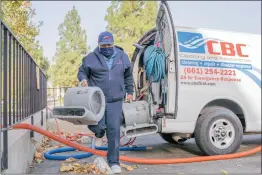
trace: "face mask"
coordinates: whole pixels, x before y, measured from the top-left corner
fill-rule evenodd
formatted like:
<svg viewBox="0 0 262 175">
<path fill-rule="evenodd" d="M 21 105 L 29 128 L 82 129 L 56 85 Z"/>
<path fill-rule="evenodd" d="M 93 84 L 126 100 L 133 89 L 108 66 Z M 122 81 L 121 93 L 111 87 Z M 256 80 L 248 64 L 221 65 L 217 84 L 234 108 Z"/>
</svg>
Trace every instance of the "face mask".
<svg viewBox="0 0 262 175">
<path fill-rule="evenodd" d="M 102 55 L 103 54 L 106 58 L 107 56 L 107 58 L 112 56 L 114 52 L 114 48 L 101 48 L 99 49 Z"/>
</svg>

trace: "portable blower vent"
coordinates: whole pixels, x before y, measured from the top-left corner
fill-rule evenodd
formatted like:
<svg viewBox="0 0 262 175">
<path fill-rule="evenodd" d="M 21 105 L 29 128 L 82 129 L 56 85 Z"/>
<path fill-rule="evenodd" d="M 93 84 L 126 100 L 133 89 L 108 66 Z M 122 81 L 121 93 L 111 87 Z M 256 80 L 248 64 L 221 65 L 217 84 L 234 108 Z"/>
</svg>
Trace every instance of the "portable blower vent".
<svg viewBox="0 0 262 175">
<path fill-rule="evenodd" d="M 105 98 L 103 93 L 101 89 L 97 87 L 75 87 L 73 88 L 69 88 L 66 92 L 64 98 L 64 106 L 57 107 L 53 108 L 53 118 L 57 118 L 63 120 L 76 124 L 81 125 L 97 125 L 97 123 L 101 120 L 104 115 L 105 109 Z"/>
</svg>

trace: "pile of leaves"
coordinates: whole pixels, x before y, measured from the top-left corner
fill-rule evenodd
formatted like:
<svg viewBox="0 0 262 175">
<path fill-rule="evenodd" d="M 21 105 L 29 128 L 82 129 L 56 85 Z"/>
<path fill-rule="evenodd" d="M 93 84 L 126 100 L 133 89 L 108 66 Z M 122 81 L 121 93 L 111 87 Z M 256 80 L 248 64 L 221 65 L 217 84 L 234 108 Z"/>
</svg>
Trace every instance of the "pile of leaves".
<svg viewBox="0 0 262 175">
<path fill-rule="evenodd" d="M 81 163 L 76 163 L 76 159 L 72 158 L 71 158 L 64 160 L 64 163 L 62 163 L 60 168 L 60 172 L 72 172 L 76 174 L 104 174 L 106 173 L 98 169 L 96 165 L 91 163 L 85 163 L 79 164 Z"/>
<path fill-rule="evenodd" d="M 64 146 L 63 144 L 53 145 L 50 143 L 51 141 L 52 140 L 46 137 L 44 137 L 40 146 L 37 147 L 35 152 L 34 155 L 34 159 L 36 163 L 40 163 L 45 159 L 44 157 L 44 153 L 50 150 L 62 147 Z"/>
<path fill-rule="evenodd" d="M 70 158 L 68 159 L 67 159 L 62 163 L 60 168 L 60 172 L 71 172 L 77 174 L 104 174 L 107 170 L 103 172 L 93 163 L 85 163 L 87 162 L 82 163 L 78 163 L 76 159 L 74 158 Z M 43 162 L 44 158 L 44 153 L 50 150 L 66 146 L 64 145 L 59 143 L 55 144 L 52 140 L 47 137 L 43 137 L 43 139 L 41 145 L 37 147 L 35 152 L 34 154 L 34 158 L 35 162 L 39 164 L 39 163 Z M 73 133 L 59 132 L 61 133 L 55 132 L 51 132 L 54 134 L 69 140 L 76 141 L 80 142 L 81 136 L 72 134 Z M 136 165 L 130 165 L 120 164 L 120 166 L 128 171 L 133 171 L 133 170 L 138 168 L 138 166 Z M 36 143 L 36 140 L 32 140 L 33 143 Z"/>
<path fill-rule="evenodd" d="M 60 172 L 72 172 L 76 174 L 105 174 L 107 170 L 106 169 L 103 173 L 96 165 L 97 164 L 91 163 L 76 163 L 76 159 L 72 158 L 68 158 L 70 159 L 66 159 L 64 163 L 62 163 L 60 168 Z M 121 168 L 124 168 L 128 171 L 133 171 L 133 170 L 138 168 L 138 166 L 136 165 L 130 165 L 120 164 Z"/>
<path fill-rule="evenodd" d="M 56 142 L 52 142 L 52 140 L 47 137 L 43 137 L 43 139 L 40 146 L 37 147 L 35 152 L 34 157 L 35 162 L 40 163 L 44 160 L 44 153 L 50 150 L 62 147 L 65 145 L 59 143 L 55 144 L 54 143 Z M 80 143 L 81 143 L 81 135 L 75 134 L 68 132 L 60 131 L 62 132 L 50 131 L 53 134 L 70 141 L 76 141 Z M 34 140 L 32 140 L 33 143 L 38 143 Z"/>
<path fill-rule="evenodd" d="M 80 135 L 74 134 L 69 132 L 65 132 L 61 131 L 60 133 L 56 132 L 54 134 L 67 140 L 72 141 L 79 141 L 82 136 Z"/>
</svg>

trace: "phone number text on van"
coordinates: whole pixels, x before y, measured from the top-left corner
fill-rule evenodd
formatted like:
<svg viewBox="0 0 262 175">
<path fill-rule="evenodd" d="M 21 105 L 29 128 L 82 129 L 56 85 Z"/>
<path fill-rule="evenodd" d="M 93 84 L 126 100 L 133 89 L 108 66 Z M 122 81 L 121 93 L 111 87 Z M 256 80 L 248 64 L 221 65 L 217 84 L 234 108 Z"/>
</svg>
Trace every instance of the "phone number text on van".
<svg viewBox="0 0 262 175">
<path fill-rule="evenodd" d="M 184 70 L 184 74 L 197 74 L 201 75 L 205 74 L 210 75 L 221 75 L 236 76 L 236 71 L 234 70 L 228 69 L 224 69 L 208 68 L 199 68 L 189 67 L 185 67 Z"/>
</svg>

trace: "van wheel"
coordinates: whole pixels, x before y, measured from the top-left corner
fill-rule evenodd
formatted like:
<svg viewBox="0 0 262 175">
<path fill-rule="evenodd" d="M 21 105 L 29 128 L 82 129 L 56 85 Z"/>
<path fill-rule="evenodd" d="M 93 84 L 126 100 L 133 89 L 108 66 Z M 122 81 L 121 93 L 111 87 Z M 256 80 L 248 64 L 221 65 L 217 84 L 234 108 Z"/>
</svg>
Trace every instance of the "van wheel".
<svg viewBox="0 0 262 175">
<path fill-rule="evenodd" d="M 211 110 L 207 110 L 204 114 L 201 115 L 196 124 L 195 131 L 195 140 L 197 145 L 202 152 L 206 155 L 220 155 L 234 153 L 239 149 L 242 142 L 243 134 L 243 128 L 241 123 L 238 117 L 230 110 L 226 108 L 222 107 L 216 107 Z"/>
<path fill-rule="evenodd" d="M 172 137 L 173 134 L 171 133 L 160 133 L 160 135 L 163 139 L 164 140 L 169 143 L 174 144 L 179 144 L 184 142 L 188 139 L 184 139 L 179 142 L 179 143 L 175 141 Z"/>
</svg>

